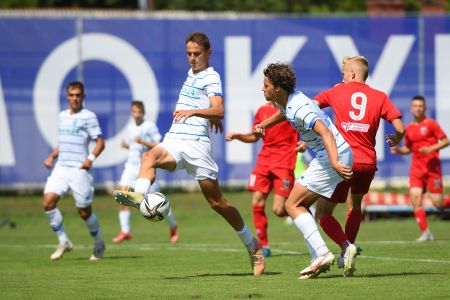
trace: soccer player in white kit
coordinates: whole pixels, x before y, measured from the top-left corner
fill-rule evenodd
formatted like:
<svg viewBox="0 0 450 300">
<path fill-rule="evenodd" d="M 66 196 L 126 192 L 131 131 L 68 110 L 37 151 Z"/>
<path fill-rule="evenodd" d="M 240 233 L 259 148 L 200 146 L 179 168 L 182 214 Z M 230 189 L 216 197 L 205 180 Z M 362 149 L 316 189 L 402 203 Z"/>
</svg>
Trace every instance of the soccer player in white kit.
<svg viewBox="0 0 450 300">
<path fill-rule="evenodd" d="M 115 191 L 114 196 L 119 203 L 131 205 L 141 201 L 155 179 L 157 167 L 171 171 L 186 169 L 187 173 L 198 181 L 202 192 L 211 207 L 225 219 L 234 229 L 249 253 L 252 269 L 255 276 L 261 275 L 264 270 L 264 259 L 261 246 L 257 239 L 253 237 L 237 209 L 226 201 L 219 188 L 218 177 L 218 167 L 212 156 L 209 128 L 211 124 L 222 132 L 221 120 L 224 114 L 222 95 L 222 86 L 220 76 L 209 64 L 209 60 L 211 53 L 209 38 L 203 33 L 196 32 L 189 34 L 186 40 L 186 54 L 191 68 L 181 89 L 175 110 L 173 123 L 163 142 L 144 154 L 142 158 L 141 166 L 135 188 L 136 193 Z"/>
<path fill-rule="evenodd" d="M 128 149 L 129 153 L 120 181 L 120 190 L 125 191 L 130 189 L 134 189 L 140 166 L 142 154 L 160 143 L 161 136 L 157 127 L 154 123 L 144 119 L 145 113 L 145 108 L 143 102 L 139 101 L 132 101 L 131 106 L 131 114 L 134 122 L 128 125 L 127 129 L 128 133 L 127 140 L 122 142 L 122 147 Z M 119 216 L 121 231 L 112 241 L 117 244 L 132 238 L 130 222 L 130 212 L 128 206 L 120 205 Z M 176 243 L 178 236 L 177 224 L 174 217 L 171 208 L 166 219 L 169 226 L 170 238 L 171 243 Z M 150 192 L 159 192 L 159 186 L 156 182 L 150 187 Z"/>
<path fill-rule="evenodd" d="M 50 259 L 55 260 L 60 259 L 65 253 L 72 250 L 73 246 L 66 233 L 63 226 L 63 218 L 57 204 L 61 197 L 70 189 L 72 192 L 79 215 L 85 221 L 89 231 L 94 240 L 94 248 L 90 260 L 94 261 L 102 258 L 105 250 L 105 245 L 100 232 L 98 219 L 92 211 L 92 204 L 94 192 L 93 177 L 90 171 L 94 161 L 103 150 L 105 145 L 101 130 L 95 113 L 83 108 L 84 94 L 84 87 L 81 82 L 75 81 L 69 83 L 66 90 L 69 108 L 60 113 L 58 122 L 59 136 L 58 146 L 44 162 L 45 166 L 50 169 L 53 165 L 53 161 L 57 158 L 56 164 L 46 182 L 42 204 L 47 215 L 51 226 L 58 238 L 59 244 L 56 250 L 51 254 Z M 92 152 L 88 155 L 88 145 L 91 140 L 96 141 Z"/>
<path fill-rule="evenodd" d="M 294 90 L 296 83 L 295 73 L 289 65 L 278 63 L 268 65 L 264 72 L 263 92 L 267 101 L 271 101 L 281 110 L 255 126 L 255 132 L 264 133 L 264 129 L 287 119 L 300 134 L 302 139 L 316 154 L 306 171 L 297 180 L 285 204 L 286 210 L 296 226 L 303 235 L 312 257 L 312 263 L 300 272 L 300 279 L 308 279 L 327 271 L 334 262 L 334 255 L 330 252 L 321 236 L 316 223 L 308 208 L 321 197 L 330 198 L 339 182 L 352 177 L 351 169 L 353 158 L 351 149 L 330 119 L 314 102 L 302 93 Z M 354 252 L 347 256 L 347 264 L 353 264 L 356 254 L 356 249 L 353 244 Z"/>
</svg>

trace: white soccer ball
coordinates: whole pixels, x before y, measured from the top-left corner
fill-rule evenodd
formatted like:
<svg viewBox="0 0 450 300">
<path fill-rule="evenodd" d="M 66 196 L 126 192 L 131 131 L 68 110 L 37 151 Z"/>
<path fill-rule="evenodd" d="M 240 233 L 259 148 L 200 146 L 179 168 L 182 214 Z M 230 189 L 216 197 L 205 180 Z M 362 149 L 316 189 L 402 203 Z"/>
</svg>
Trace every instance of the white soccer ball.
<svg viewBox="0 0 450 300">
<path fill-rule="evenodd" d="M 140 204 L 140 211 L 144 218 L 153 221 L 160 221 L 166 218 L 170 210 L 170 205 L 168 200 L 164 194 L 157 192 L 155 193 L 150 193 L 146 195 Z"/>
</svg>

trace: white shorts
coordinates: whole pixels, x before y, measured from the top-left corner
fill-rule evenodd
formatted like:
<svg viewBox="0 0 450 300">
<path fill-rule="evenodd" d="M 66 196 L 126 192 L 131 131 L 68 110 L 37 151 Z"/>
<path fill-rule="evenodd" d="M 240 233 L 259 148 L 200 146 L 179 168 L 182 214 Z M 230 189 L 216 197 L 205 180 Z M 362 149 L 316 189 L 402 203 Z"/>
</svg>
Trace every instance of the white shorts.
<svg viewBox="0 0 450 300">
<path fill-rule="evenodd" d="M 134 189 L 138 175 L 140 166 L 131 166 L 126 164 L 121 176 L 120 182 L 119 183 L 120 187 L 129 187 Z M 149 192 L 150 193 L 159 192 L 160 190 L 158 183 L 155 181 L 151 186 Z"/>
<path fill-rule="evenodd" d="M 121 187 L 124 186 L 134 188 L 136 183 L 136 180 L 138 176 L 140 166 L 139 165 L 135 166 L 130 166 L 132 165 L 125 164 L 125 166 L 121 176 L 119 184 Z"/>
<path fill-rule="evenodd" d="M 197 180 L 212 179 L 217 181 L 218 175 L 218 167 L 212 157 L 211 145 L 210 141 L 181 139 L 176 139 L 165 137 L 162 143 L 159 144 L 155 147 L 162 147 L 174 157 L 176 162 L 176 170 L 185 169 L 189 175 Z"/>
<path fill-rule="evenodd" d="M 303 175 L 298 178 L 297 182 L 304 186 L 309 190 L 316 193 L 330 199 L 338 183 L 340 183 L 343 179 L 330 165 L 329 161 L 318 161 L 315 157 L 311 162 L 309 166 L 303 174 Z M 351 167 L 353 162 L 353 155 L 350 147 L 342 151 L 339 155 L 339 161 L 343 164 Z"/>
<path fill-rule="evenodd" d="M 45 186 L 44 193 L 54 193 L 62 197 L 68 190 L 70 188 L 76 203 L 76 207 L 83 208 L 91 206 L 92 204 L 94 192 L 93 177 L 89 171 L 75 167 L 59 166 L 57 164 L 48 178 Z"/>
</svg>

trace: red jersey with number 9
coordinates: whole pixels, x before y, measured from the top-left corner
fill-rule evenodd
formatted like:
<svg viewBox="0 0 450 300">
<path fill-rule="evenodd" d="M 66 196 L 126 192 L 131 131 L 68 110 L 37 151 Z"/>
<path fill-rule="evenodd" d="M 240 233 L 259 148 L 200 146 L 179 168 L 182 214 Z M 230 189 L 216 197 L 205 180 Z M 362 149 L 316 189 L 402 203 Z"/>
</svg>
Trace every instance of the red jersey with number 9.
<svg viewBox="0 0 450 300">
<path fill-rule="evenodd" d="M 376 154 L 375 149 L 376 139 L 376 135 L 381 118 L 390 122 L 393 120 L 402 116 L 390 99 L 384 92 L 374 89 L 364 83 L 354 82 L 342 83 L 315 96 L 314 98 L 319 104 L 321 108 L 328 107 L 332 107 L 335 115 L 334 120 L 336 126 L 343 136 L 346 141 L 350 144 L 354 158 L 354 163 L 372 164 L 376 164 Z"/>
</svg>

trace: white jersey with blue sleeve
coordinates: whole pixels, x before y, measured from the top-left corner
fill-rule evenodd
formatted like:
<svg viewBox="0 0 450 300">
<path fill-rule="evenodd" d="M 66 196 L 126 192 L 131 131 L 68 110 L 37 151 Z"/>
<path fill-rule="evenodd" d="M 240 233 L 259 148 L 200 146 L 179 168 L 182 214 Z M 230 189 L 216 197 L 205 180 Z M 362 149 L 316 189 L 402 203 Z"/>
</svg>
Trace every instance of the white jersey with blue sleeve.
<svg viewBox="0 0 450 300">
<path fill-rule="evenodd" d="M 289 95 L 288 101 L 285 109 L 278 105 L 277 105 L 285 117 L 290 123 L 300 134 L 302 139 L 316 154 L 316 159 L 320 161 L 329 160 L 328 156 L 320 136 L 312 130 L 317 120 L 322 120 L 324 123 L 333 134 L 339 154 L 350 147 L 343 137 L 339 132 L 331 120 L 329 116 L 318 107 L 315 102 L 302 93 L 298 91 Z"/>
<path fill-rule="evenodd" d="M 159 131 L 156 125 L 152 122 L 148 121 L 145 121 L 139 125 L 134 122 L 128 126 L 127 130 L 128 132 L 127 141 L 129 145 L 129 153 L 128 158 L 126 164 L 128 166 L 134 166 L 139 169 L 141 161 L 141 157 L 143 153 L 149 150 L 146 146 L 136 142 L 135 139 L 137 137 L 146 142 L 155 143 L 159 143 L 161 140 L 161 136 Z"/>
<path fill-rule="evenodd" d="M 84 108 L 75 114 L 71 114 L 69 109 L 62 111 L 59 115 L 58 127 L 59 131 L 59 151 L 58 160 L 56 165 L 72 167 L 80 167 L 88 155 L 88 150 L 89 142 L 96 139 L 102 135 L 101 129 L 96 114 Z"/>
<path fill-rule="evenodd" d="M 211 67 L 210 67 L 196 74 L 194 74 L 191 68 L 180 92 L 178 101 L 176 105 L 176 110 L 208 109 L 211 105 L 209 96 L 222 96 L 222 85 L 220 75 Z M 166 133 L 166 137 L 178 139 L 203 140 L 209 140 L 209 120 L 201 117 L 191 117 L 181 122 L 177 123 L 173 122 L 170 130 Z"/>
</svg>

